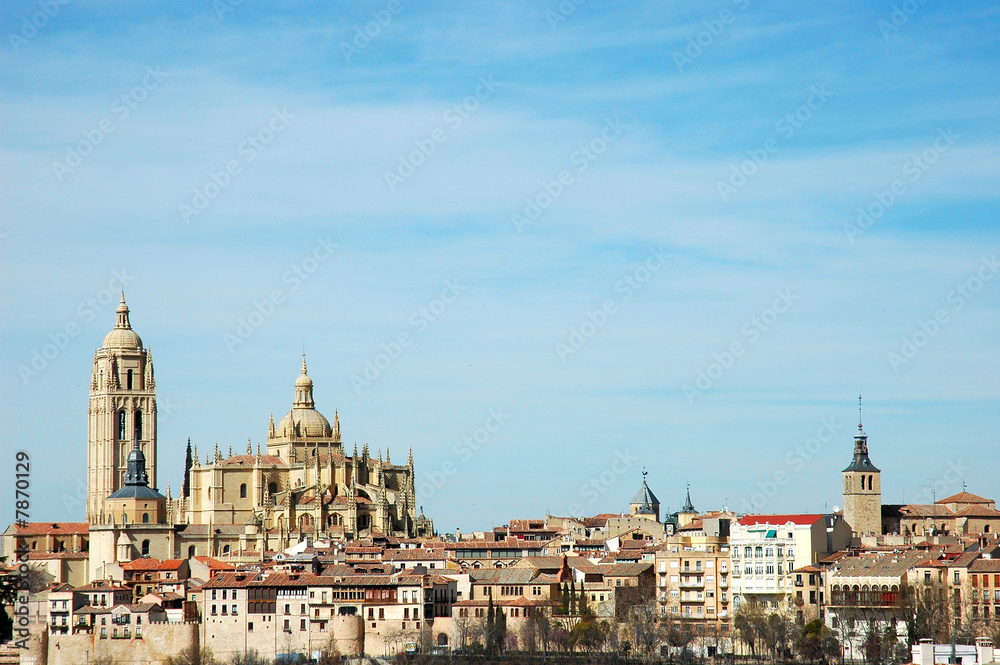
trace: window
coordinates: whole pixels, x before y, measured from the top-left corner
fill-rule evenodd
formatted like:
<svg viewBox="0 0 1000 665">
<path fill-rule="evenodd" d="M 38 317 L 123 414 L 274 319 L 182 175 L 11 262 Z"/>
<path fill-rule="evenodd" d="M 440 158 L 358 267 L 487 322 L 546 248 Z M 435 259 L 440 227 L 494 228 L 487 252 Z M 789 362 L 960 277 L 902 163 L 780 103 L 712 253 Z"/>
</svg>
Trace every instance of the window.
<svg viewBox="0 0 1000 665">
<path fill-rule="evenodd" d="M 268 489 L 269 493 L 273 495 L 277 493 L 278 491 L 278 487 L 276 483 L 271 481 L 268 485 Z"/>
<path fill-rule="evenodd" d="M 126 438 L 126 415 L 124 410 L 120 410 L 118 413 L 118 439 L 124 441 Z"/>
<path fill-rule="evenodd" d="M 301 618 L 300 623 L 300 631 L 305 631 L 306 629 L 306 620 Z"/>
<path fill-rule="evenodd" d="M 238 607 L 236 604 L 232 604 L 231 607 L 231 613 L 234 617 L 238 615 Z"/>
<path fill-rule="evenodd" d="M 217 605 L 213 604 L 212 606 L 211 604 L 211 613 L 212 615 L 216 615 L 217 613 Z"/>
<path fill-rule="evenodd" d="M 134 413 L 134 436 L 135 440 L 142 439 L 142 415 L 141 411 L 137 410 Z"/>
<path fill-rule="evenodd" d="M 222 592 L 222 599 L 225 600 L 227 599 L 227 590 L 223 589 Z"/>
<path fill-rule="evenodd" d="M 133 390 L 133 372 L 132 368 L 127 370 L 126 385 L 126 390 Z"/>
<path fill-rule="evenodd" d="M 212 589 L 211 594 L 211 599 L 213 600 L 217 599 L 217 591 L 216 589 Z"/>
<path fill-rule="evenodd" d="M 248 632 L 253 632 L 254 626 L 253 622 L 248 622 L 248 624 L 247 628 Z"/>
<path fill-rule="evenodd" d="M 240 485 L 240 498 L 247 498 L 247 485 L 244 483 Z"/>
<path fill-rule="evenodd" d="M 188 558 L 192 558 L 196 556 L 196 549 L 193 545 L 188 547 Z"/>
<path fill-rule="evenodd" d="M 142 541 L 141 546 L 141 554 L 148 557 L 150 548 L 150 541 L 147 539 Z"/>
<path fill-rule="evenodd" d="M 379 608 L 379 613 L 378 618 L 381 620 L 385 619 L 384 618 L 384 608 Z"/>
</svg>

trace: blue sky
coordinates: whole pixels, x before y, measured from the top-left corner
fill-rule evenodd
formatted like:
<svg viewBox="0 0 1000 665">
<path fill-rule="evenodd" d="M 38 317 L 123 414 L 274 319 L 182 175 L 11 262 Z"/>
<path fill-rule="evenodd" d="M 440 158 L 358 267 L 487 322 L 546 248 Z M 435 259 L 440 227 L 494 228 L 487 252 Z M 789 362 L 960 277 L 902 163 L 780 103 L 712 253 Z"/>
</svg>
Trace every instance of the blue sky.
<svg viewBox="0 0 1000 665">
<path fill-rule="evenodd" d="M 33 519 L 83 520 L 76 489 L 86 480 L 86 413 L 91 355 L 115 320 L 108 294 L 123 276 L 134 327 L 154 354 L 160 410 L 160 486 L 180 487 L 184 444 L 189 435 L 203 452 L 265 440 L 268 414 L 288 411 L 304 343 L 320 410 L 339 411 L 345 440 L 416 457 L 420 502 L 442 531 L 480 529 L 530 515 L 625 511 L 645 468 L 664 507 L 678 508 L 688 482 L 697 509 L 820 511 L 841 504 L 839 471 L 850 461 L 858 392 L 865 393 L 865 424 L 887 502 L 921 502 L 962 488 L 996 498 L 1000 309 L 997 214 L 1000 168 L 998 57 L 1000 10 L 989 3 L 829 3 L 820 7 L 751 1 L 691 3 L 573 3 L 245 2 L 52 2 L 6 2 L 0 48 L 0 197 L 0 401 L 3 449 L 33 454 Z M 35 371 L 30 364 L 69 324 L 76 331 Z M 378 356 L 402 335 L 407 343 L 394 358 Z"/>
</svg>

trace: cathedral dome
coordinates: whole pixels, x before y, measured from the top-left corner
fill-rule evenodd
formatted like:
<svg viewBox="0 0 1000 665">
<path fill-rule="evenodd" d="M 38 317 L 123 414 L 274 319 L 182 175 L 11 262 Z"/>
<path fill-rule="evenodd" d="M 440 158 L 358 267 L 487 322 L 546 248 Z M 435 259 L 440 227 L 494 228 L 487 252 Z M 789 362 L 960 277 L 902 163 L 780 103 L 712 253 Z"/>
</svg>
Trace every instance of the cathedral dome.
<svg viewBox="0 0 1000 665">
<path fill-rule="evenodd" d="M 279 436 L 285 435 L 307 437 L 332 437 L 332 429 L 327 418 L 315 409 L 315 403 L 313 397 L 313 381 L 307 374 L 306 360 L 303 354 L 301 373 L 295 383 L 295 398 L 293 402 L 293 407 L 281 420 L 275 429 Z"/>
<path fill-rule="evenodd" d="M 285 415 L 276 427 L 276 431 L 280 434 L 293 425 L 298 427 L 298 436 L 309 437 L 326 437 L 331 436 L 331 427 L 327 418 L 313 408 L 301 408 L 295 407 L 289 413 Z"/>
<path fill-rule="evenodd" d="M 114 328 L 106 336 L 103 343 L 103 348 L 109 349 L 138 350 L 142 349 L 142 341 L 138 334 L 131 329 L 129 318 L 129 310 L 125 302 L 124 295 L 122 292 L 121 301 L 116 311 L 117 315 L 117 320 Z"/>
</svg>

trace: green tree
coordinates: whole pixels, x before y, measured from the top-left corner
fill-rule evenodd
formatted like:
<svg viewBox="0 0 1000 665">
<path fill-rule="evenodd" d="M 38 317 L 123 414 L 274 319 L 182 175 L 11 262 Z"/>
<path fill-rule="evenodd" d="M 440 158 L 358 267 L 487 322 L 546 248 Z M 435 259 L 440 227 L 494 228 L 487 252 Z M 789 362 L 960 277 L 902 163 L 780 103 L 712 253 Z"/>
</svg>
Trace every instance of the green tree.
<svg viewBox="0 0 1000 665">
<path fill-rule="evenodd" d="M 591 617 L 595 614 L 590 607 L 589 603 L 588 594 L 581 584 L 581 589 L 578 606 L 578 611 L 581 616 L 585 618 Z"/>
</svg>

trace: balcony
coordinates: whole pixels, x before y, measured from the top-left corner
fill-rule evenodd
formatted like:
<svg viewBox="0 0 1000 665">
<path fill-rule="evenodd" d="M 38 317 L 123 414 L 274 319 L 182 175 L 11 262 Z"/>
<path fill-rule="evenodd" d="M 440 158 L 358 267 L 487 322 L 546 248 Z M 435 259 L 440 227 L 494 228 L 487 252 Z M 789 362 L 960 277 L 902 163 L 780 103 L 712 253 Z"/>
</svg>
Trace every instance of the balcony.
<svg viewBox="0 0 1000 665">
<path fill-rule="evenodd" d="M 680 582 L 680 588 L 685 589 L 698 589 L 704 587 L 704 583 L 703 578 L 682 578 Z"/>
<path fill-rule="evenodd" d="M 726 588 L 730 585 L 727 578 L 723 578 L 719 580 L 718 586 L 721 588 Z"/>
</svg>

